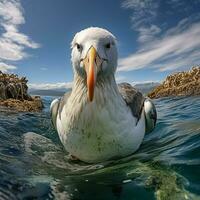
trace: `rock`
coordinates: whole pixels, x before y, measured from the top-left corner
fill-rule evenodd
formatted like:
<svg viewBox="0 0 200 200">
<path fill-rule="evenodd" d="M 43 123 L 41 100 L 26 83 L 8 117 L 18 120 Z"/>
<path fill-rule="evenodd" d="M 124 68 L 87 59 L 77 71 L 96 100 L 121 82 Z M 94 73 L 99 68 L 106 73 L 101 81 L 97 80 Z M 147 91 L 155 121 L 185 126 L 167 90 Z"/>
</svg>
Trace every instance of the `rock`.
<svg viewBox="0 0 200 200">
<path fill-rule="evenodd" d="M 0 106 L 5 106 L 11 109 L 18 110 L 16 111 L 23 112 L 37 112 L 41 110 L 42 110 L 43 106 L 42 102 L 40 97 L 38 98 L 32 98 L 32 100 L 26 100 L 22 101 L 15 99 L 7 99 L 3 101 L 0 101 Z"/>
<path fill-rule="evenodd" d="M 2 106 L 14 109 L 18 111 L 28 111 L 26 112 L 35 111 L 40 111 L 43 107 L 42 101 L 40 97 L 39 96 L 33 97 L 28 94 L 28 88 L 27 84 L 28 80 L 27 81 L 26 77 L 19 78 L 18 75 L 14 74 L 8 74 L 2 73 L 0 70 L 0 106 Z"/>
<path fill-rule="evenodd" d="M 157 98 L 171 96 L 187 96 L 200 95 L 200 67 L 198 66 L 194 67 L 192 67 L 192 69 L 188 71 L 184 72 L 180 72 L 167 76 L 167 77 L 162 84 L 152 90 L 148 95 L 148 97 L 153 98 Z"/>
<path fill-rule="evenodd" d="M 0 82 L 0 100 L 2 100 L 6 99 L 6 87 L 3 82 Z"/>
</svg>

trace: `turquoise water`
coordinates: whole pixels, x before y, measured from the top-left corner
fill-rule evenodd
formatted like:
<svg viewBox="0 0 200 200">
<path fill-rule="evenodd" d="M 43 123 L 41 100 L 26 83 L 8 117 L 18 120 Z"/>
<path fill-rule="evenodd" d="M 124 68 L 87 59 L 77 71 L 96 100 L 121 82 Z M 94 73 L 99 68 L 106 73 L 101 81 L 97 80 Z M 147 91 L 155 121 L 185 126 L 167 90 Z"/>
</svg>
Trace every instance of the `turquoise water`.
<svg viewBox="0 0 200 200">
<path fill-rule="evenodd" d="M 200 199 L 200 97 L 178 98 L 167 98 L 159 99 L 154 101 L 157 108 L 158 116 L 157 128 L 150 134 L 146 136 L 140 149 L 134 155 L 119 160 L 90 165 L 82 162 L 70 161 L 68 156 L 59 141 L 58 135 L 50 123 L 49 108 L 52 97 L 44 97 L 45 109 L 40 113 L 17 113 L 10 111 L 0 111 L 0 199 L 69 199 L 80 200 L 97 199 L 101 200 L 114 199 L 128 200 L 141 199 L 174 199 Z"/>
</svg>

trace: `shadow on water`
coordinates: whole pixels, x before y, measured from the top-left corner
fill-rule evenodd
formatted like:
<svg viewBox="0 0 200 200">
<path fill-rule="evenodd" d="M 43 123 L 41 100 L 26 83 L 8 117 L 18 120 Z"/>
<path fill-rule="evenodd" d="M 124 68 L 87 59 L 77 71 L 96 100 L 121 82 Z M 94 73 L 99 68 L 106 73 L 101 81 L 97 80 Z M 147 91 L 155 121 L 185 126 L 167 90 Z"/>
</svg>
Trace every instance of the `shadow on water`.
<svg viewBox="0 0 200 200">
<path fill-rule="evenodd" d="M 155 101 L 158 113 L 158 121 L 156 129 L 150 134 L 146 135 L 143 143 L 138 151 L 133 155 L 119 160 L 90 165 L 82 162 L 71 161 L 60 143 L 58 136 L 51 124 L 49 114 L 49 105 L 52 99 L 49 97 L 44 97 L 45 108 L 42 113 L 27 113 L 1 112 L 0 119 L 0 199 L 72 199 L 76 200 L 89 199 L 121 199 L 125 200 L 134 199 L 159 199 L 163 200 L 167 199 L 200 199 L 200 173 L 199 169 L 200 165 L 200 117 L 199 113 L 200 109 L 200 104 L 199 97 L 181 98 L 165 98 Z"/>
</svg>

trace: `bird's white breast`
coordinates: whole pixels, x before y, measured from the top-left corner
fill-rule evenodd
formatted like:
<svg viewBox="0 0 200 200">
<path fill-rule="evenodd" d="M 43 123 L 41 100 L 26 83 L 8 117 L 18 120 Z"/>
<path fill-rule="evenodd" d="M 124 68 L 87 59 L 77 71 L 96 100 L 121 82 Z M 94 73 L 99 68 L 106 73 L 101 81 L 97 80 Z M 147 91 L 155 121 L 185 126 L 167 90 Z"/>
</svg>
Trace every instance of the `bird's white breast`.
<svg viewBox="0 0 200 200">
<path fill-rule="evenodd" d="M 63 109 L 61 113 L 61 120 L 57 117 L 57 127 L 60 138 L 66 149 L 69 153 L 84 161 L 89 162 L 97 162 L 117 157 L 120 157 L 128 155 L 132 153 L 138 149 L 143 139 L 145 131 L 145 125 L 144 114 L 143 112 L 141 118 L 137 124 L 136 118 L 132 115 L 131 111 L 120 96 L 119 98 L 114 97 L 103 101 L 103 99 L 100 104 L 98 101 L 88 102 L 84 106 L 76 103 L 76 107 L 72 108 L 74 102 L 69 99 L 69 100 Z M 95 98 L 98 98 L 97 94 Z"/>
</svg>

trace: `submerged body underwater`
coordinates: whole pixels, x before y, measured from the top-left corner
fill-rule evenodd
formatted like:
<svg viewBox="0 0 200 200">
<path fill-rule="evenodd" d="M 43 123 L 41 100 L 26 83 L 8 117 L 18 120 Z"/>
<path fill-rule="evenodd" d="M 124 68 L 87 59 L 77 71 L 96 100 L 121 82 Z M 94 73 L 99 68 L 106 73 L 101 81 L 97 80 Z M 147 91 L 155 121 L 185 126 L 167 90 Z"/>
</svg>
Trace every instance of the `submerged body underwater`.
<svg viewBox="0 0 200 200">
<path fill-rule="evenodd" d="M 43 97 L 45 108 L 41 113 L 19 113 L 12 111 L 1 110 L 0 121 L 0 199 L 102 199 L 121 199 L 125 200 L 138 199 L 200 199 L 200 135 L 200 103 L 198 95 L 197 97 L 183 97 L 165 98 L 154 100 L 158 115 L 157 126 L 153 132 L 145 136 L 143 143 L 137 152 L 132 155 L 119 160 L 114 160 L 96 164 L 87 164 L 83 162 L 70 160 L 67 154 L 59 140 L 58 135 L 51 123 L 50 116 L 49 107 L 52 97 Z"/>
</svg>

